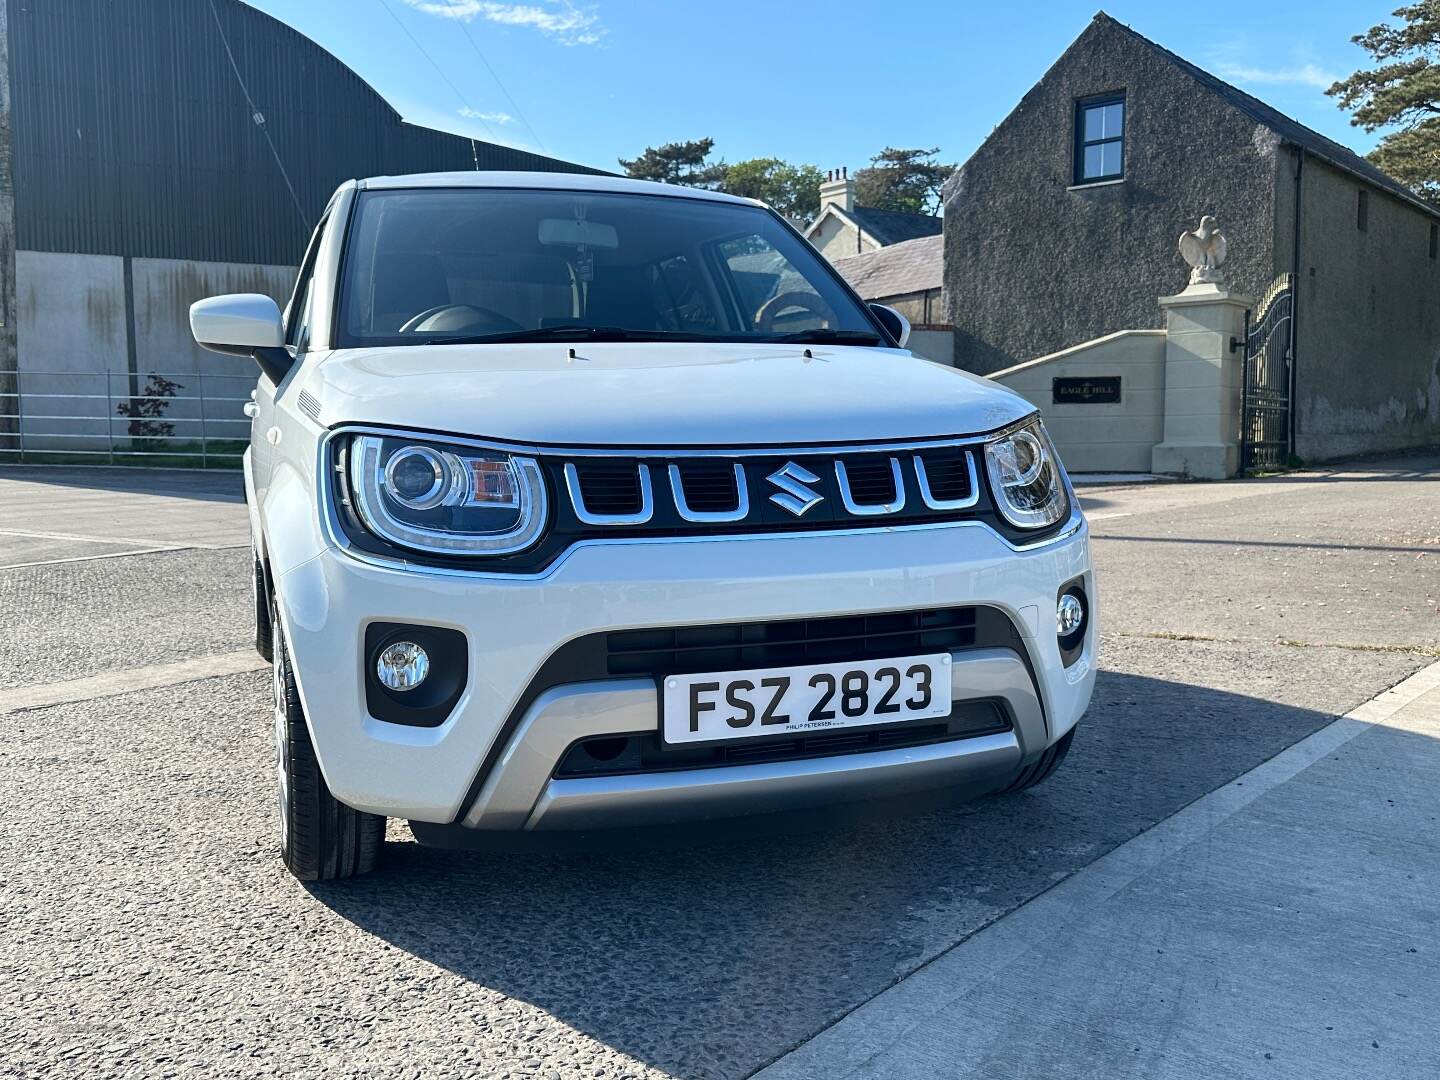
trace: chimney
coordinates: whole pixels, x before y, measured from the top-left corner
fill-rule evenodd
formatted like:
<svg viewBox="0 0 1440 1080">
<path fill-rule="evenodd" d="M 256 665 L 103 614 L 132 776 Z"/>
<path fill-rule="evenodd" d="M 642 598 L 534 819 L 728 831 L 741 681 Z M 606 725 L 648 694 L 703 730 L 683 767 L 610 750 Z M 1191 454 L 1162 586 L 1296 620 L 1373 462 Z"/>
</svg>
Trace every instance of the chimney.
<svg viewBox="0 0 1440 1080">
<path fill-rule="evenodd" d="M 820 188 L 821 210 L 832 203 L 839 209 L 846 212 L 853 211 L 855 203 L 855 186 L 853 180 L 848 178 L 848 168 L 829 171 Z"/>
</svg>

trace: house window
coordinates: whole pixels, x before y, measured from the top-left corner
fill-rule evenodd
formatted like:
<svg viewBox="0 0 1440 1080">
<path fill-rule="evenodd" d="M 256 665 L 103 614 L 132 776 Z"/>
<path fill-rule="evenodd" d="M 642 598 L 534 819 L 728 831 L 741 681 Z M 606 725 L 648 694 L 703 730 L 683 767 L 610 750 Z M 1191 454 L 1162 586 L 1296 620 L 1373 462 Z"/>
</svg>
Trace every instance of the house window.
<svg viewBox="0 0 1440 1080">
<path fill-rule="evenodd" d="M 1075 138 L 1075 181 L 1076 185 L 1119 179 L 1124 175 L 1124 134 L 1125 102 L 1124 93 L 1079 100 L 1076 107 Z"/>
<path fill-rule="evenodd" d="M 1357 217 L 1356 221 L 1358 230 L 1363 232 L 1368 231 L 1368 192 L 1362 189 L 1358 192 L 1357 207 Z"/>
<path fill-rule="evenodd" d="M 1435 260 L 1440 253 L 1440 225 L 1432 223 L 1429 228 L 1429 259 Z"/>
</svg>

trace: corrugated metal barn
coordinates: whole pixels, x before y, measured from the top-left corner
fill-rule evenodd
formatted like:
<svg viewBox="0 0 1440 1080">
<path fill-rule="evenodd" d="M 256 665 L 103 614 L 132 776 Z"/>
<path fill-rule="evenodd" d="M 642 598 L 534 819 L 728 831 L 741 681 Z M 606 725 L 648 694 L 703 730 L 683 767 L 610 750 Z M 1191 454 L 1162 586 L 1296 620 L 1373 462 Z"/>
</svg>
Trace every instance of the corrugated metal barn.
<svg viewBox="0 0 1440 1080">
<path fill-rule="evenodd" d="M 293 29 L 237 0 L 0 0 L 0 89 L 0 206 L 0 438 L 16 431 L 19 412 L 30 449 L 91 448 L 92 439 L 61 440 L 77 427 L 51 418 L 77 409 L 96 420 L 77 434 L 125 436 L 129 425 L 115 405 L 141 390 L 151 371 L 186 382 L 166 411 L 183 441 L 205 397 L 217 404 L 244 394 L 251 370 L 195 349 L 188 337 L 187 306 L 203 296 L 230 291 L 262 291 L 284 300 L 309 232 L 337 184 L 355 176 L 465 169 L 593 172 L 567 162 L 405 123 L 390 105 L 338 59 Z"/>
</svg>

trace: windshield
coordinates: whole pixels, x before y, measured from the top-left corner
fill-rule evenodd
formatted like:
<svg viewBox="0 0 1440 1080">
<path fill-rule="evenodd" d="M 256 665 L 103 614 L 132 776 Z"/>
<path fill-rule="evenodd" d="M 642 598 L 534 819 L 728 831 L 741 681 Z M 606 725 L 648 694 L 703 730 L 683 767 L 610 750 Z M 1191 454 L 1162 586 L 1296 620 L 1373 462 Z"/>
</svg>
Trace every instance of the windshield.
<svg viewBox="0 0 1440 1080">
<path fill-rule="evenodd" d="M 498 340 L 580 340 L 835 341 L 881 343 L 875 323 L 818 255 L 770 212 L 757 207 L 696 199 L 637 194 L 478 188 L 362 191 L 343 269 L 339 345 L 346 347 Z"/>
</svg>

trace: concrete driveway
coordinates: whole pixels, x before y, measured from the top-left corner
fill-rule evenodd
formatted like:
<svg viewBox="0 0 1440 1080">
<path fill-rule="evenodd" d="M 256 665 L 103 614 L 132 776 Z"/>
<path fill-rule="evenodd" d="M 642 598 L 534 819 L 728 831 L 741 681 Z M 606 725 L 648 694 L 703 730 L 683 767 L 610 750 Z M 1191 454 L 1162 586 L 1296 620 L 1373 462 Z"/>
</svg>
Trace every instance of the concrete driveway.
<svg viewBox="0 0 1440 1080">
<path fill-rule="evenodd" d="M 1334 721 L 1440 657 L 1440 457 L 1418 457 L 1264 481 L 1087 489 L 1104 610 L 1097 696 L 1066 766 L 1035 792 L 902 817 L 834 821 L 777 835 L 745 833 L 654 850 L 459 855 L 420 848 L 393 822 L 384 870 L 372 878 L 305 889 L 288 878 L 275 856 L 268 675 L 249 651 L 246 523 L 235 477 L 0 471 L 0 796 L 10 811 L 0 841 L 0 1075 L 577 1076 L 744 1077 L 771 1066 L 777 1075 L 1412 1076 L 1440 1072 L 1432 1041 L 1403 1037 L 1418 1008 L 1370 1009 L 1336 1029 L 1313 998 L 1254 998 L 1252 1015 L 1301 1001 L 1281 1056 L 1220 1026 L 1224 970 L 1255 959 L 1212 919 L 1207 962 L 1170 975 L 1164 1009 L 1144 995 L 1152 942 L 1120 919 L 1078 927 L 1029 915 L 1063 884 L 1168 835 L 1212 837 L 1178 813 L 1226 792 L 1290 747 L 1307 763 L 1265 790 L 1301 798 L 1299 815 L 1340 781 L 1289 788 L 1329 760 Z M 1062 928 L 1094 945 L 1033 968 L 1002 965 L 994 999 L 1030 1013 L 1004 1024 L 945 983 L 932 996 L 893 997 L 940 967 L 971 978 L 977 948 L 1019 918 L 1028 940 Z M 1416 720 L 1397 768 L 1370 747 L 1371 789 L 1432 824 L 1436 809 L 1431 737 Z M 1417 845 L 1384 858 L 1335 845 L 1336 887 L 1440 888 L 1434 852 Z M 1345 993 L 1373 998 L 1405 993 L 1432 1012 L 1440 1001 L 1433 923 L 1400 968 L 1364 967 Z M 1251 897 L 1246 918 L 1271 943 L 1270 968 L 1311 965 L 1321 953 L 1290 913 Z M 1206 875 L 1183 861 L 1150 910 L 1182 912 Z M 889 1039 L 855 1023 L 898 1013 L 931 1018 Z M 1020 1038 L 1053 1041 L 1051 1056 L 1002 1054 Z M 1085 1010 L 1064 994 L 1085 971 Z M 1305 1055 L 1327 1024 L 1344 1034 Z M 952 999 L 958 1013 L 923 1008 Z"/>
</svg>

